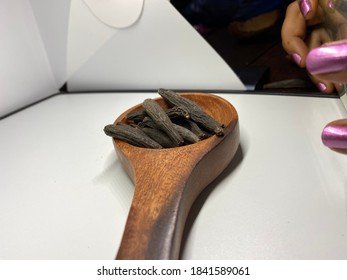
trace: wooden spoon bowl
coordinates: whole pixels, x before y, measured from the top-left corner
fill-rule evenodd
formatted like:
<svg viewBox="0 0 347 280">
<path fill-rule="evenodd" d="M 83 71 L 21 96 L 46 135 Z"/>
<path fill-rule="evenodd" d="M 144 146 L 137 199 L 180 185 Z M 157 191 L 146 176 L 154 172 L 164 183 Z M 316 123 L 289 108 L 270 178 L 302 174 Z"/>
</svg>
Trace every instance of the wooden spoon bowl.
<svg viewBox="0 0 347 280">
<path fill-rule="evenodd" d="M 119 140 L 113 140 L 115 149 L 124 169 L 135 184 L 135 189 L 131 207 L 128 216 L 120 247 L 116 259 L 178 259 L 183 230 L 188 213 L 194 201 L 201 191 L 215 179 L 228 165 L 234 156 L 239 144 L 239 128 L 237 111 L 229 102 L 218 96 L 206 93 L 182 93 L 181 95 L 195 102 L 210 115 L 225 126 L 223 137 L 212 136 L 195 144 L 175 148 L 159 149 L 149 149 L 137 147 Z M 114 123 L 125 122 L 125 116 L 130 112 L 143 110 L 142 105 L 138 105 L 131 108 L 118 117 Z M 162 107 L 167 108 L 166 102 L 161 98 L 156 99 Z"/>
</svg>

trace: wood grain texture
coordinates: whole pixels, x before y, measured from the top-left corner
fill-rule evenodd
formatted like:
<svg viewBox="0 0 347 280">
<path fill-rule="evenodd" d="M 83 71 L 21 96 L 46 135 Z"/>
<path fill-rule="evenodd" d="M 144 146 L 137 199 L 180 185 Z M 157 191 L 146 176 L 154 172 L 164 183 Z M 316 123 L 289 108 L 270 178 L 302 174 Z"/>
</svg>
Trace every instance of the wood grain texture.
<svg viewBox="0 0 347 280">
<path fill-rule="evenodd" d="M 225 125 L 224 137 L 213 136 L 198 143 L 176 148 L 162 149 L 148 149 L 136 147 L 120 140 L 113 140 L 115 149 L 124 169 L 135 184 L 135 189 L 131 207 L 128 216 L 120 247 L 116 259 L 178 259 L 182 235 L 187 216 L 194 201 L 203 189 L 209 184 L 225 169 L 232 159 L 239 144 L 239 128 L 237 112 L 231 104 L 222 98 L 208 93 L 182 93 L 182 95 L 194 101 L 209 114 Z M 115 122 L 123 122 L 127 113 L 143 109 L 140 104 L 123 113 Z M 158 97 L 157 101 L 165 108 L 168 107 L 162 99 Z"/>
</svg>

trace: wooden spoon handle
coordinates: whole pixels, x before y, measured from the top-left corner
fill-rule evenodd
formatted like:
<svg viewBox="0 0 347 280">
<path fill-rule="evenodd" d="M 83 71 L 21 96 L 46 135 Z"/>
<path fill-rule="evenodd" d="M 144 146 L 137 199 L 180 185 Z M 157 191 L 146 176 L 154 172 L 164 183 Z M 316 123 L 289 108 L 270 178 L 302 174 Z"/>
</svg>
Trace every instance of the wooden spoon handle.
<svg viewBox="0 0 347 280">
<path fill-rule="evenodd" d="M 179 178 L 174 178 L 176 170 L 170 169 L 160 176 L 148 176 L 140 177 L 135 184 L 135 192 L 120 246 L 116 259 L 177 259 L 179 255 L 180 244 L 186 217 L 186 211 L 181 211 L 186 205 L 182 204 L 182 195 L 186 181 L 184 178 L 188 178 L 188 174 L 185 176 L 180 175 Z"/>
</svg>

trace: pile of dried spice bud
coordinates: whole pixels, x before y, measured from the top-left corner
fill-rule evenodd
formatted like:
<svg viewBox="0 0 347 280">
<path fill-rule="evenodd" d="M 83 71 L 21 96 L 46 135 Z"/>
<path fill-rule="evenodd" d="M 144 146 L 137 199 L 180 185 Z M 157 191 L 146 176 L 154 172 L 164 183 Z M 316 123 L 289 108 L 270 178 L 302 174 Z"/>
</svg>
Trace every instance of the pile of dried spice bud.
<svg viewBox="0 0 347 280">
<path fill-rule="evenodd" d="M 104 129 L 105 134 L 116 139 L 122 140 L 136 146 L 147 148 L 171 148 L 194 143 L 207 138 L 214 134 L 218 136 L 223 136 L 223 128 L 225 127 L 209 115 L 194 102 L 186 98 L 171 90 L 163 89 L 159 89 L 158 92 L 161 96 L 170 106 L 166 111 L 153 99 L 145 99 L 142 104 L 144 111 L 134 112 L 129 113 L 126 117 L 126 123 L 121 123 L 106 125 Z"/>
</svg>

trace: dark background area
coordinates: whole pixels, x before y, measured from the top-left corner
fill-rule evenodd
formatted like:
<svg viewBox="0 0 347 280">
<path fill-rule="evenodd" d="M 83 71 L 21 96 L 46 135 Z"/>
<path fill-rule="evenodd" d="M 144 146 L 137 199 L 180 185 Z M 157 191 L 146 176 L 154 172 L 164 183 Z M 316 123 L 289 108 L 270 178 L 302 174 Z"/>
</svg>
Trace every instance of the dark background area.
<svg viewBox="0 0 347 280">
<path fill-rule="evenodd" d="M 316 87 L 311 81 L 305 69 L 301 69 L 293 62 L 288 57 L 282 46 L 281 39 L 281 29 L 285 14 L 286 6 L 280 9 L 280 16 L 274 25 L 259 35 L 249 38 L 240 38 L 232 34 L 227 26 L 213 28 L 207 32 L 200 34 L 239 76 L 245 84 L 250 83 L 254 85 L 256 90 L 281 93 L 310 94 L 315 94 L 319 93 Z M 188 1 L 184 0 L 173 0 L 171 2 L 179 12 L 183 14 L 182 10 Z"/>
</svg>

